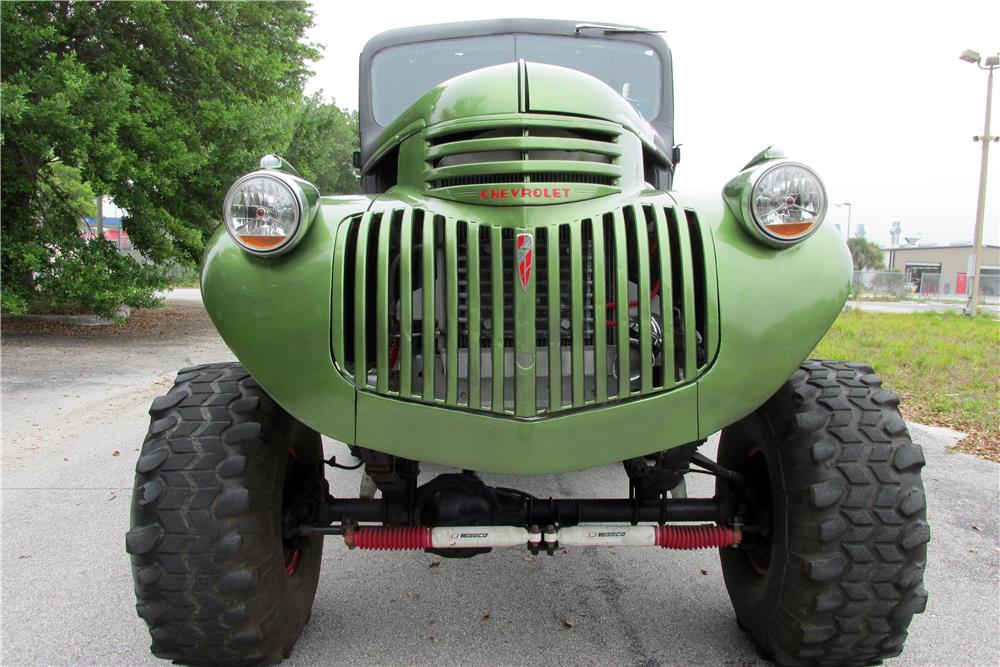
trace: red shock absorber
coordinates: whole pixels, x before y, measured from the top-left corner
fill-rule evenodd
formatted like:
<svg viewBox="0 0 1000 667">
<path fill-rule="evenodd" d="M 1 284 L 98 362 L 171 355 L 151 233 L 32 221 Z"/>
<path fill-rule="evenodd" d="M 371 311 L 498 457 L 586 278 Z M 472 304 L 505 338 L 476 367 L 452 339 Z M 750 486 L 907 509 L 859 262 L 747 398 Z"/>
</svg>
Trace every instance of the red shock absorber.
<svg viewBox="0 0 1000 667">
<path fill-rule="evenodd" d="M 694 526 L 685 526 L 665 525 L 656 527 L 656 539 L 655 544 L 664 548 L 686 550 L 727 547 L 737 545 L 741 540 L 741 532 L 737 529 L 732 529 L 716 525 L 705 524 Z"/>
<path fill-rule="evenodd" d="M 432 547 L 431 529 L 427 527 L 360 527 L 345 532 L 344 537 L 346 545 L 351 548 L 382 550 L 418 550 Z"/>
</svg>

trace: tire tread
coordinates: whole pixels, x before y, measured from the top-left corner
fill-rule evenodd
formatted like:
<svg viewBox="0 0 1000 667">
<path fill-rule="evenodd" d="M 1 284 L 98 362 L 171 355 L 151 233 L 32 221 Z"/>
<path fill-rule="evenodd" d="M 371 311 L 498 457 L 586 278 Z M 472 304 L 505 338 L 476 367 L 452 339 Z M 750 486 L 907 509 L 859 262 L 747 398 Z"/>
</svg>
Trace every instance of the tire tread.
<svg viewBox="0 0 1000 667">
<path fill-rule="evenodd" d="M 150 428 L 137 462 L 131 530 L 126 535 L 126 549 L 131 554 L 138 614 L 149 625 L 152 652 L 161 658 L 186 664 L 236 666 L 278 662 L 289 652 L 304 622 L 280 620 L 280 597 L 266 593 L 276 580 L 268 578 L 274 553 L 266 536 L 273 532 L 269 498 L 276 474 L 267 466 L 248 466 L 246 462 L 267 447 L 262 436 L 280 410 L 239 363 L 223 363 L 183 368 L 169 393 L 152 401 Z"/>
<path fill-rule="evenodd" d="M 922 581 L 930 533 L 920 472 L 925 463 L 921 448 L 912 442 L 898 409 L 899 397 L 887 390 L 869 365 L 843 362 L 812 360 L 805 363 L 761 409 L 776 436 L 789 490 L 788 570 L 792 577 L 783 583 L 778 607 L 762 618 L 749 619 L 741 612 L 747 630 L 758 647 L 782 665 L 874 665 L 901 652 L 912 616 L 925 610 L 927 596 Z M 794 488 L 805 489 L 796 497 Z"/>
</svg>

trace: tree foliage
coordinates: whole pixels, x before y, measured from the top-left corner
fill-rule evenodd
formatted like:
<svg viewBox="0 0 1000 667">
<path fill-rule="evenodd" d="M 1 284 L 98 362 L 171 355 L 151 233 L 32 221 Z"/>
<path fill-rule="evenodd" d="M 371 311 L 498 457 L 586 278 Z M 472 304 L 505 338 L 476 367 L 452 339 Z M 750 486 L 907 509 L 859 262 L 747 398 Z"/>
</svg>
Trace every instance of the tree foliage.
<svg viewBox="0 0 1000 667">
<path fill-rule="evenodd" d="M 228 186 L 240 175 L 253 168 L 262 154 L 287 148 L 294 132 L 309 60 L 317 58 L 317 49 L 301 39 L 312 18 L 305 2 L 4 2 L 0 4 L 0 83 L 2 135 L 2 271 L 4 307 L 27 303 L 49 288 L 38 278 L 65 256 L 81 256 L 78 227 L 81 210 L 64 202 L 79 200 L 60 185 L 59 166 L 78 169 L 81 179 L 128 211 L 123 223 L 134 246 L 150 260 L 193 262 L 200 258 L 204 241 L 218 223 L 220 204 Z M 136 277 L 116 262 L 106 262 L 111 276 Z"/>
<path fill-rule="evenodd" d="M 103 238 L 86 241 L 79 237 L 61 243 L 59 254 L 37 263 L 34 281 L 40 293 L 44 294 L 44 308 L 60 312 L 92 312 L 111 317 L 121 304 L 137 307 L 150 307 L 156 304 L 155 291 L 166 287 L 163 274 L 155 265 L 138 263 L 129 256 L 120 252 L 115 244 Z"/>
<path fill-rule="evenodd" d="M 875 271 L 883 269 L 885 265 L 884 255 L 882 251 L 876 243 L 870 242 L 861 237 L 854 237 L 847 240 L 847 244 L 851 254 L 855 270 L 870 270 Z"/>
<path fill-rule="evenodd" d="M 339 108 L 336 104 L 324 102 L 322 91 L 303 99 L 294 117 L 294 128 L 290 145 L 283 157 L 287 159 L 305 179 L 316 185 L 322 194 L 345 194 L 358 192 L 360 187 L 359 179 L 353 164 L 353 152 L 358 149 L 358 112 Z"/>
</svg>

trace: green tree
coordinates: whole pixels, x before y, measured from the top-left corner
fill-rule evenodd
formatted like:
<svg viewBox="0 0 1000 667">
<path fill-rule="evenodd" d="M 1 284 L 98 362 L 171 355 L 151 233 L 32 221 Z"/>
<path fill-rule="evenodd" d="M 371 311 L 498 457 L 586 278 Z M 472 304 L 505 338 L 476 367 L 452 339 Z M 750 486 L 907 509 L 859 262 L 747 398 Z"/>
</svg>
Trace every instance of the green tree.
<svg viewBox="0 0 1000 667">
<path fill-rule="evenodd" d="M 57 161 L 49 164 L 40 176 L 39 189 L 39 200 L 41 218 L 52 221 L 61 215 L 65 217 L 67 223 L 77 224 L 84 219 L 96 215 L 96 196 L 89 184 L 82 181 L 80 170 Z"/>
<path fill-rule="evenodd" d="M 307 63 L 319 53 L 302 39 L 313 18 L 305 2 L 1 2 L 0 7 L 0 122 L 2 126 L 0 225 L 2 232 L 2 298 L 5 309 L 23 307 L 52 289 L 50 284 L 38 280 L 40 266 L 51 267 L 60 257 L 78 254 L 77 212 L 57 205 L 55 163 L 79 169 L 81 179 L 128 211 L 124 224 L 134 246 L 152 261 L 175 260 L 190 263 L 200 258 L 205 240 L 218 223 L 221 199 L 234 179 L 254 167 L 261 154 L 282 151 L 290 141 L 304 83 L 309 74 Z M 134 266 L 125 271 L 116 259 L 95 280 L 135 277 Z"/>
<path fill-rule="evenodd" d="M 855 270 L 870 270 L 875 271 L 884 269 L 884 256 L 878 245 L 860 237 L 849 238 L 847 242 L 852 258 Z"/>
<path fill-rule="evenodd" d="M 353 152 L 358 149 L 358 112 L 340 108 L 334 103 L 324 103 L 322 91 L 305 98 L 294 116 L 294 129 L 289 147 L 283 156 L 298 170 L 302 177 L 315 184 L 322 194 L 345 194 L 360 192 L 359 176 L 353 165 Z"/>
</svg>

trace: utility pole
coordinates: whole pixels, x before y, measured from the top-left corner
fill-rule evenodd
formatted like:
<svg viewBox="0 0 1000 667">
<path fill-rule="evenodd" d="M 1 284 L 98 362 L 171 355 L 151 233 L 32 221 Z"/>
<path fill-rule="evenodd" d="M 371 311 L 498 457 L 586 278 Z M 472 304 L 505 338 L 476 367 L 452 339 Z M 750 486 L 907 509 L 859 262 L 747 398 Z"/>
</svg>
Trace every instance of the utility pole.
<svg viewBox="0 0 1000 667">
<path fill-rule="evenodd" d="M 982 152 L 980 176 L 974 237 L 973 269 L 969 288 L 970 292 L 966 312 L 970 317 L 978 314 L 979 290 L 981 267 L 982 246 L 989 150 L 990 143 L 1000 140 L 1000 137 L 990 136 L 990 127 L 992 100 L 993 70 L 1000 65 L 1000 55 L 986 58 L 984 63 L 976 51 L 966 50 L 960 55 L 960 59 L 966 62 L 975 63 L 981 69 L 988 71 L 986 109 L 984 131 L 982 136 L 974 137 L 974 141 L 982 141 Z"/>
<path fill-rule="evenodd" d="M 850 240 L 851 221 L 852 203 L 848 202 L 844 202 L 842 203 L 835 203 L 834 206 L 839 207 L 847 207 L 847 228 L 846 239 Z"/>
</svg>

